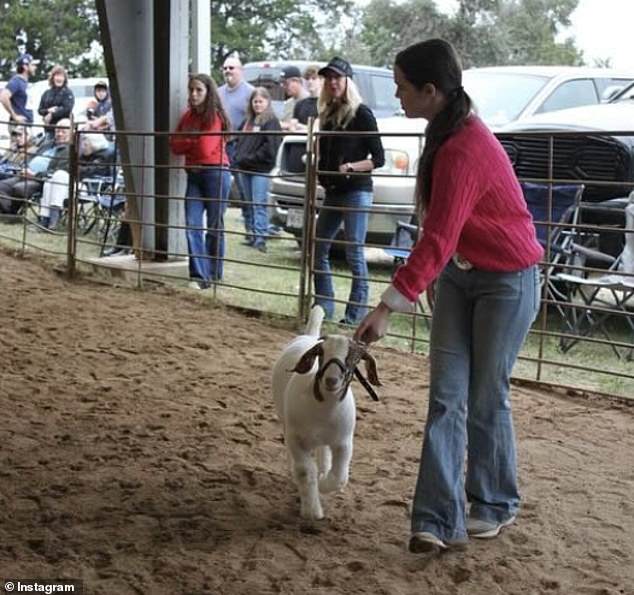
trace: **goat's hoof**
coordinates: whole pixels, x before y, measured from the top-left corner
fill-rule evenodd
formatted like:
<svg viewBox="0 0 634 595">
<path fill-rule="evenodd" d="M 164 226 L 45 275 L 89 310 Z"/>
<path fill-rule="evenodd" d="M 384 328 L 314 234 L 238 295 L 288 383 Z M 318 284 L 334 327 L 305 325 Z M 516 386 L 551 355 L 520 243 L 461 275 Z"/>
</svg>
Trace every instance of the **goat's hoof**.
<svg viewBox="0 0 634 595">
<path fill-rule="evenodd" d="M 329 475 L 319 482 L 319 491 L 322 493 L 326 493 L 343 490 L 348 481 L 342 481 L 333 477 Z"/>
<path fill-rule="evenodd" d="M 324 517 L 323 510 L 320 508 L 316 509 L 302 509 L 300 513 L 302 519 L 312 521 L 322 520 Z"/>
</svg>

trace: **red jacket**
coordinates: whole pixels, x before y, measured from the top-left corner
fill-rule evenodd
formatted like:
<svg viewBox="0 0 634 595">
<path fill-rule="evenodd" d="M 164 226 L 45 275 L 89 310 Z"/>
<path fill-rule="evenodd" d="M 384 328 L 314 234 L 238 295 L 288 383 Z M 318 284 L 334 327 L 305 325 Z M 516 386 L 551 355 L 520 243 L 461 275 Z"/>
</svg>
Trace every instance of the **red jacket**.
<svg viewBox="0 0 634 595">
<path fill-rule="evenodd" d="M 214 135 L 200 135 L 175 135 L 170 137 L 170 146 L 173 152 L 178 155 L 185 155 L 185 166 L 202 165 L 228 165 L 229 163 L 225 148 L 228 136 Z M 204 126 L 199 114 L 189 109 L 182 116 L 175 132 L 222 132 L 222 122 L 219 116 L 214 117 L 209 125 Z"/>
</svg>

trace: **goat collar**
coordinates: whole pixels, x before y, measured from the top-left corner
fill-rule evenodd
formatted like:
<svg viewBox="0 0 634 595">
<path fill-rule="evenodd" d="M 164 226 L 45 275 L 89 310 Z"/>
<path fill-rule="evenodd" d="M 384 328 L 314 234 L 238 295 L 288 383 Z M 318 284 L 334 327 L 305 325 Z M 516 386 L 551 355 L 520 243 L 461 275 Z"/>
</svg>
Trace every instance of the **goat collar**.
<svg viewBox="0 0 634 595">
<path fill-rule="evenodd" d="M 337 365 L 342 371 L 344 378 L 344 383 L 339 400 L 342 401 L 345 397 L 350 384 L 354 375 L 366 390 L 371 398 L 376 401 L 380 399 L 369 383 L 363 376 L 357 367 L 357 363 L 361 360 L 357 350 L 351 350 L 346 358 L 346 363 L 342 362 L 339 358 L 332 358 L 319 368 L 315 376 L 313 387 L 313 391 L 315 398 L 319 401 L 325 400 L 320 389 L 320 381 L 329 365 Z"/>
<path fill-rule="evenodd" d="M 340 401 L 344 399 L 356 368 L 351 368 L 347 366 L 337 358 L 332 358 L 317 370 L 315 377 L 313 388 L 315 398 L 319 401 L 323 401 L 324 399 L 320 389 L 320 381 L 329 366 L 334 365 L 338 366 L 342 371 L 344 379 L 344 385 L 341 391 Z"/>
</svg>

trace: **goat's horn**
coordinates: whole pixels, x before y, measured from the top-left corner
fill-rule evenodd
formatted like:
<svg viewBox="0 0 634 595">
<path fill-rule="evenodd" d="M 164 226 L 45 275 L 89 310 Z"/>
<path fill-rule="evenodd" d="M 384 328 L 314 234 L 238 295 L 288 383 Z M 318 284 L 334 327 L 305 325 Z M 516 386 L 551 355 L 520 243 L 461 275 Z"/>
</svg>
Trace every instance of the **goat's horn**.
<svg viewBox="0 0 634 595">
<path fill-rule="evenodd" d="M 382 386 L 378 376 L 377 367 L 375 358 L 366 351 L 364 351 L 361 357 L 364 361 L 366 365 L 366 371 L 368 375 L 368 381 L 375 386 Z"/>
</svg>

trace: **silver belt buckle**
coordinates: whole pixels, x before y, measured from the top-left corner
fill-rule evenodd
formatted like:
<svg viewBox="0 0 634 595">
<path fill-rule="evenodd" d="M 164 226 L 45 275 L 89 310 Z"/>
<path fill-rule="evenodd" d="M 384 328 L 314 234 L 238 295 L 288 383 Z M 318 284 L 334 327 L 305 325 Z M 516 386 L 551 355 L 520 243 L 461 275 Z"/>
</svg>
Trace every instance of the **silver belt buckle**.
<svg viewBox="0 0 634 595">
<path fill-rule="evenodd" d="M 452 258 L 455 265 L 461 270 L 467 271 L 472 269 L 473 265 L 466 259 L 459 254 L 455 253 Z"/>
</svg>

